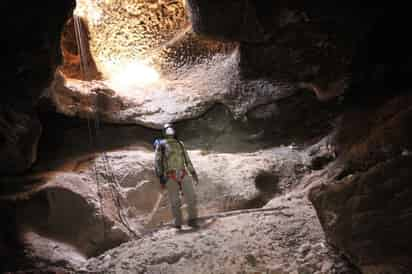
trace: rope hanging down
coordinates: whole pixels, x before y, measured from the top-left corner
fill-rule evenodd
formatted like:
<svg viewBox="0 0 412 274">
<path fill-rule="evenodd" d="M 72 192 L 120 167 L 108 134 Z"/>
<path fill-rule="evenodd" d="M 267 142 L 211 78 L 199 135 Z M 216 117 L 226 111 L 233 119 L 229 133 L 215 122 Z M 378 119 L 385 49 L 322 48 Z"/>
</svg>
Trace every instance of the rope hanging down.
<svg viewBox="0 0 412 274">
<path fill-rule="evenodd" d="M 103 151 L 102 155 L 103 165 L 109 177 L 108 181 L 111 194 L 113 200 L 117 209 L 117 213 L 119 220 L 122 224 L 136 239 L 139 235 L 131 228 L 125 216 L 123 216 L 121 201 L 121 195 L 119 190 L 120 186 L 115 176 L 106 153 Z M 90 80 L 89 69 L 86 51 L 88 51 L 84 42 L 85 36 L 84 30 L 82 26 L 81 18 L 77 16 L 73 16 L 76 41 L 80 58 L 80 70 L 83 80 Z M 99 93 L 95 91 L 96 97 L 95 106 L 94 129 L 94 139 L 90 120 L 92 117 L 87 116 L 87 121 L 90 149 L 96 151 L 99 149 L 98 138 L 100 125 L 99 116 Z M 103 229 L 103 238 L 106 239 L 106 225 L 103 200 L 102 187 L 99 176 L 97 161 L 95 161 L 93 168 L 97 186 L 98 197 L 99 199 L 100 213 L 102 217 Z"/>
<path fill-rule="evenodd" d="M 120 192 L 120 185 L 115 175 L 111 164 L 106 152 L 104 151 L 101 153 L 102 157 L 103 167 L 105 172 L 108 176 L 107 180 L 109 187 L 111 196 L 115 204 L 117 211 L 117 216 L 120 222 L 129 232 L 135 238 L 140 238 L 138 233 L 132 229 L 128 221 L 126 216 L 124 216 L 122 208 L 122 196 Z M 96 92 L 95 110 L 94 123 L 94 136 L 95 142 L 91 141 L 91 143 L 94 143 L 94 149 L 97 150 L 99 149 L 99 132 L 100 128 L 99 111 L 99 98 L 100 94 Z M 100 182 L 97 161 L 95 161 L 94 166 L 98 194 L 102 217 L 103 217 L 103 223 L 105 227 L 104 213 L 103 196 L 101 191 L 102 187 Z M 93 135 L 91 130 L 89 127 L 89 138 L 93 139 Z M 106 229 L 104 226 L 104 231 Z M 89 126 L 89 120 L 88 123 Z"/>
<path fill-rule="evenodd" d="M 73 17 L 76 42 L 80 59 L 80 72 L 83 80 L 86 81 L 88 77 L 87 61 L 86 59 L 84 41 L 83 43 L 84 35 L 84 31 L 82 27 L 81 18 L 74 15 Z M 103 239 L 106 239 L 106 222 L 104 213 L 103 194 L 102 196 L 101 186 L 98 174 L 97 168 L 97 164 L 95 162 L 93 166 L 93 171 L 95 178 L 97 186 L 97 191 L 99 202 L 99 206 L 101 219 L 103 226 Z M 98 147 L 94 141 L 92 128 L 91 123 L 92 116 L 87 115 L 87 123 L 89 139 L 89 147 L 92 152 Z M 85 90 L 86 87 L 82 85 Z M 96 119 L 95 121 L 95 128 L 96 126 Z"/>
<path fill-rule="evenodd" d="M 105 220 L 103 199 L 100 182 L 97 169 L 97 165 L 96 161 L 93 165 L 93 171 L 95 178 L 97 186 L 97 191 L 99 202 L 100 215 L 102 220 L 103 226 L 103 239 L 106 239 L 106 222 Z M 97 147 L 95 143 L 93 141 L 93 134 L 91 125 L 90 121 L 91 119 L 88 114 L 87 117 L 87 122 L 89 137 L 89 142 L 90 150 L 92 151 Z"/>
</svg>

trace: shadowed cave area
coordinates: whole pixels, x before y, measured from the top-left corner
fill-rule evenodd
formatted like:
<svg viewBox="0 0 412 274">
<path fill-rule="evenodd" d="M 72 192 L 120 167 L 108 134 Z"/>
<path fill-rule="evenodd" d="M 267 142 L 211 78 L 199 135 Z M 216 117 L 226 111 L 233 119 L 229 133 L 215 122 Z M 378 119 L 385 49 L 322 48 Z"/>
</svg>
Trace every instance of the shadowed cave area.
<svg viewBox="0 0 412 274">
<path fill-rule="evenodd" d="M 383 3 L 372 7 L 358 1 L 291 1 L 121 0 L 60 0 L 51 2 L 3 3 L 4 71 L 1 78 L 4 87 L 0 108 L 0 212 L 3 219 L 0 231 L 0 273 L 151 273 L 394 274 L 412 274 L 411 224 L 412 102 L 410 75 L 412 71 L 411 43 L 407 37 L 410 27 L 407 4 Z M 164 123 L 173 123 L 179 139 L 183 141 L 199 177 L 199 184 L 195 186 L 200 226 L 196 230 L 184 225 L 182 230 L 175 229 L 167 195 L 163 195 L 154 170 L 154 139 L 161 137 Z M 185 221 L 189 214 L 183 197 L 182 211 Z"/>
</svg>

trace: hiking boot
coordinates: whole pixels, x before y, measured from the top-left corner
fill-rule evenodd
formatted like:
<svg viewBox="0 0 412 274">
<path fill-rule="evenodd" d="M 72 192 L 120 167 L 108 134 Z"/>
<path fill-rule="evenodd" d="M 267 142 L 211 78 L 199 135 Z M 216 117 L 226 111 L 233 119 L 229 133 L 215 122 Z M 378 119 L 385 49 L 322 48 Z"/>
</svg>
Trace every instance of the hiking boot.
<svg viewBox="0 0 412 274">
<path fill-rule="evenodd" d="M 195 228 L 198 228 L 199 226 L 199 225 L 196 219 L 190 219 L 192 220 L 188 220 L 188 226 Z"/>
</svg>

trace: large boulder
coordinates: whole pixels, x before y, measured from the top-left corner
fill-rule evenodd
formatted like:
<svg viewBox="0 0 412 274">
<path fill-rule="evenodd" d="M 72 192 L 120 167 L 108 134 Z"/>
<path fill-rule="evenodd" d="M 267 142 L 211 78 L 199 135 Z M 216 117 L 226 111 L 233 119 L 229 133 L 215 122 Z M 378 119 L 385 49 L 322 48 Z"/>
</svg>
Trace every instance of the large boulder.
<svg viewBox="0 0 412 274">
<path fill-rule="evenodd" d="M 409 245 L 412 240 L 409 230 L 412 220 L 410 213 L 412 206 L 411 200 L 412 190 L 410 184 L 412 175 L 411 170 L 412 133 L 409 126 L 412 118 L 412 112 L 410 106 L 412 96 L 403 96 L 392 100 L 380 107 L 359 109 L 348 113 L 343 117 L 340 130 L 336 136 L 335 142 L 337 153 L 340 154 L 338 161 L 329 167 L 330 175 L 322 179 L 323 184 L 312 189 L 310 196 L 329 241 L 344 252 L 364 273 L 408 273 L 411 268 L 412 250 Z"/>
<path fill-rule="evenodd" d="M 48 179 L 44 179 L 47 183 L 40 187 L 34 194 L 30 195 L 30 199 L 18 202 L 16 212 L 18 225 L 18 229 L 24 236 L 29 232 L 33 232 L 47 239 L 52 239 L 55 241 L 65 243 L 75 248 L 80 255 L 87 257 L 92 256 L 117 245 L 129 239 L 131 235 L 128 234 L 127 228 L 123 226 L 117 214 L 115 201 L 109 198 L 111 194 L 110 189 L 106 186 L 99 185 L 97 181 L 92 177 L 80 174 L 63 173 L 59 173 Z"/>
<path fill-rule="evenodd" d="M 335 185 L 313 189 L 311 196 L 318 212 L 319 217 L 330 242 L 341 249 L 364 273 L 407 273 L 411 269 L 412 251 L 410 244 L 412 240 L 409 229 L 412 224 L 410 213 L 412 208 L 411 197 L 412 190 L 410 186 L 412 175 L 410 168 L 412 164 L 411 156 L 399 156 L 398 158 L 388 162 L 380 164 L 364 173 L 352 176 Z"/>
</svg>

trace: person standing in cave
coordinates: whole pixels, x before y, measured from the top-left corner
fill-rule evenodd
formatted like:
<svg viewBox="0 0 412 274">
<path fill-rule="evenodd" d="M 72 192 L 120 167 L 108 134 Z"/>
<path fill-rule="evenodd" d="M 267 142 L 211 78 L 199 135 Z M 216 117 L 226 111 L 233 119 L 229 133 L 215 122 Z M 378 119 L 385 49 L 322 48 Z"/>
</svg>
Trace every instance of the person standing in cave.
<svg viewBox="0 0 412 274">
<path fill-rule="evenodd" d="M 191 178 L 192 177 L 196 185 L 198 184 L 198 177 L 187 152 L 182 142 L 177 137 L 174 127 L 170 124 L 165 124 L 163 128 L 163 135 L 164 139 L 156 139 L 154 143 L 155 155 L 155 170 L 156 174 L 159 178 L 162 189 L 167 189 L 172 213 L 174 218 L 174 227 L 181 230 L 182 222 L 182 218 L 180 192 L 181 191 L 188 206 L 188 225 L 192 227 L 198 227 L 197 218 L 197 205 L 196 196 Z"/>
</svg>

